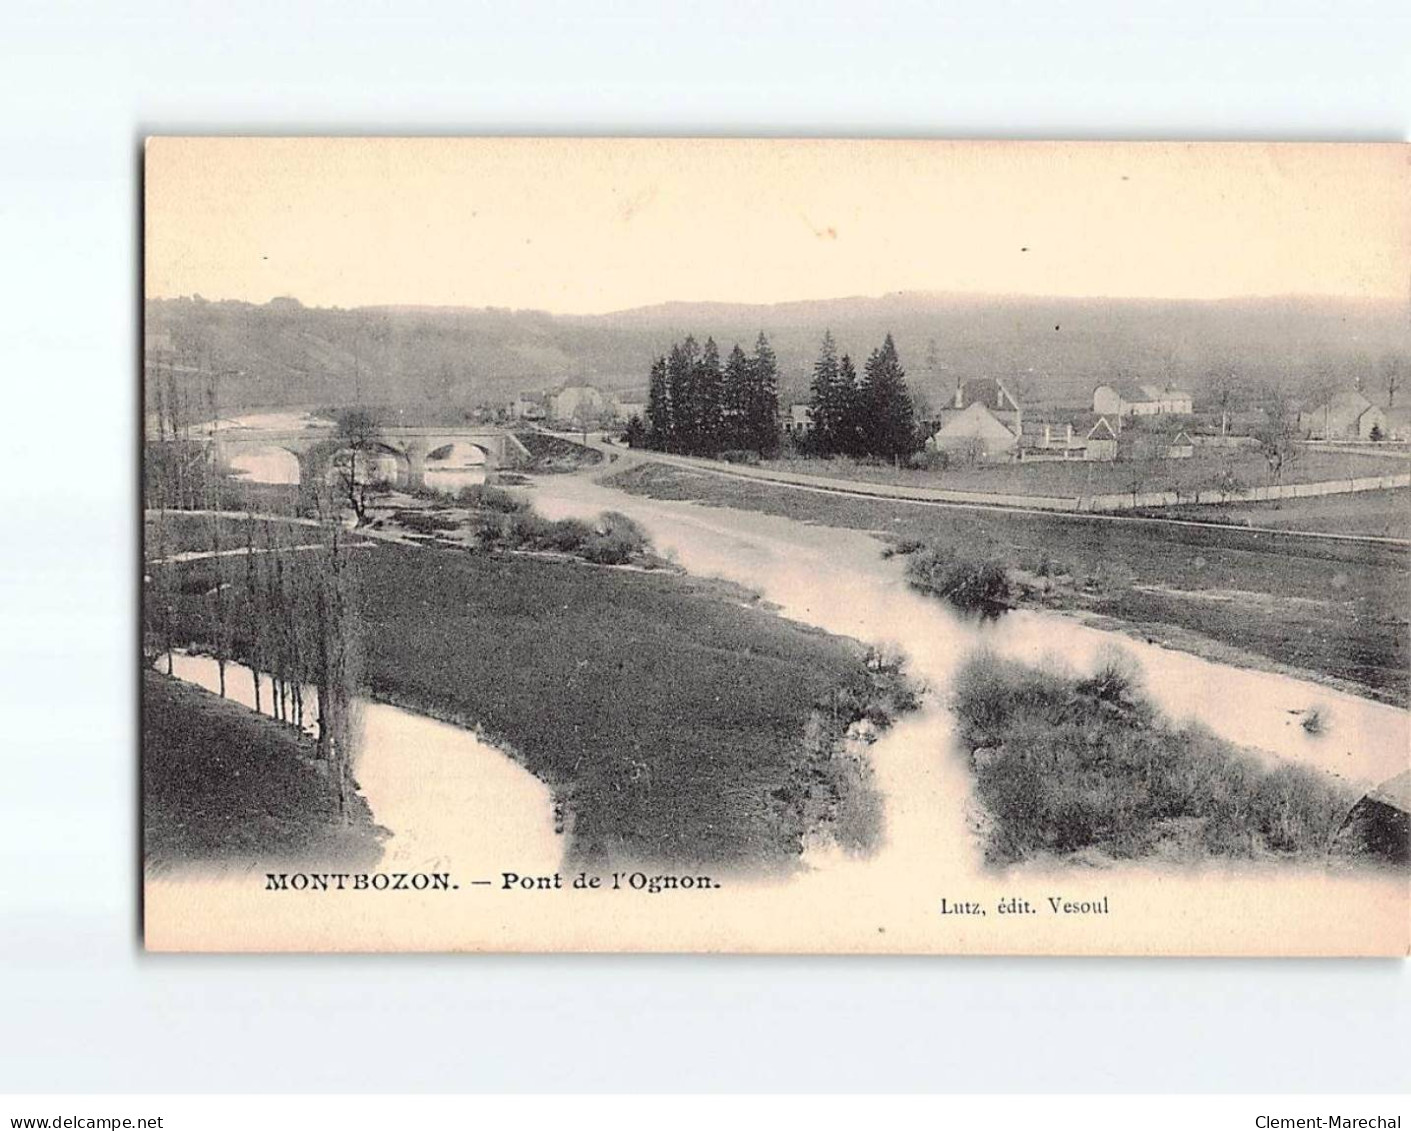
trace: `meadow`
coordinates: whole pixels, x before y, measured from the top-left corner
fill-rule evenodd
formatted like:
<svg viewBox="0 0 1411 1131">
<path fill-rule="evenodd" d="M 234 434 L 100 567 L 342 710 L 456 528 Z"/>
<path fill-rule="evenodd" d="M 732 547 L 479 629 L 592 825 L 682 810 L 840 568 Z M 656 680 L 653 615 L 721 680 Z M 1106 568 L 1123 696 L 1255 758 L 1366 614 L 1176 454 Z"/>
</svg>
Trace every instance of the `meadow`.
<svg viewBox="0 0 1411 1131">
<path fill-rule="evenodd" d="M 1215 490 L 1223 484 L 1238 489 L 1269 486 L 1272 481 L 1268 465 L 1259 451 L 1248 448 L 1197 447 L 1189 459 L 1127 459 L 1109 462 L 1079 460 L 975 463 L 954 459 L 943 469 L 904 467 L 841 458 L 825 459 L 795 457 L 761 462 L 761 467 L 831 478 L 922 487 L 1016 495 L 1072 497 L 1133 492 Z M 1403 457 L 1299 448 L 1281 471 L 1280 483 L 1306 483 L 1405 473 L 1409 466 Z"/>
<path fill-rule="evenodd" d="M 970 660 L 957 676 L 952 700 L 985 816 L 982 825 L 987 861 L 1000 866 L 1038 858 L 1118 859 L 1154 856 L 1187 861 L 1209 858 L 1320 858 L 1328 855 L 1340 826 L 1358 797 L 1332 778 L 1302 766 L 1268 763 L 1219 739 L 1197 724 L 1172 725 L 1147 700 L 1133 671 L 1115 662 L 1086 677 L 1028 666 L 982 654 Z"/>
<path fill-rule="evenodd" d="M 860 645 L 780 618 L 734 587 L 663 573 L 628 572 L 501 554 L 383 546 L 355 553 L 362 592 L 367 685 L 372 696 L 448 721 L 477 727 L 553 788 L 569 822 L 571 854 L 581 861 L 625 860 L 661 864 L 710 863 L 725 867 L 786 868 L 796 862 L 808 837 L 824 835 L 859 853 L 871 847 L 880 829 L 879 802 L 871 788 L 869 768 L 846 755 L 841 741 L 850 724 L 865 717 L 882 726 L 911 702 L 900 674 L 870 665 Z"/>
<path fill-rule="evenodd" d="M 328 777 L 314 768 L 314 743 L 296 730 L 201 689 L 148 669 L 142 676 L 142 754 L 144 862 L 151 871 L 190 865 L 263 865 L 281 862 L 366 868 L 382 855 L 381 838 L 364 801 L 354 794 L 346 823 L 338 813 L 336 793 Z"/>
<path fill-rule="evenodd" d="M 631 493 L 760 511 L 812 523 L 873 532 L 890 545 L 955 549 L 975 558 L 996 560 L 1012 571 L 1054 579 L 1052 584 L 1022 587 L 1020 602 L 1106 619 L 1135 634 L 1247 666 L 1273 666 L 1403 706 L 1408 702 L 1407 555 L 1404 547 L 1335 542 L 1251 530 L 1238 526 L 1195 527 L 1163 522 L 926 505 L 801 489 L 647 463 L 610 476 L 605 482 Z"/>
</svg>

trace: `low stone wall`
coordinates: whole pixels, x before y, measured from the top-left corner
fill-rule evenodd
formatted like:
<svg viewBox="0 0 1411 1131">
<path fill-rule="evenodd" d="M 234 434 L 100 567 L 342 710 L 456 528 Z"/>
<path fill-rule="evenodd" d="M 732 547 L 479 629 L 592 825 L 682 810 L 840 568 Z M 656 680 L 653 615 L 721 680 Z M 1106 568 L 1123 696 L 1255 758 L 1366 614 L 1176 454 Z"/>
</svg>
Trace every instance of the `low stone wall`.
<svg viewBox="0 0 1411 1131">
<path fill-rule="evenodd" d="M 1077 498 L 1075 509 L 1083 511 L 1114 511 L 1184 505 L 1206 505 L 1266 501 L 1355 493 L 1411 486 L 1411 473 L 1364 477 L 1262 487 L 1254 487 L 1231 491 L 1212 489 L 1181 491 L 1122 493 Z"/>
<path fill-rule="evenodd" d="M 1044 510 L 1098 513 L 1175 506 L 1225 504 L 1352 493 L 1411 486 L 1411 473 L 1248 488 L 1231 491 L 1211 489 L 1153 492 L 1128 492 L 1076 497 L 994 493 L 880 483 L 810 475 L 743 464 L 728 464 L 699 458 L 652 453 L 652 458 L 689 467 L 698 467 L 741 477 L 874 497 Z"/>
</svg>

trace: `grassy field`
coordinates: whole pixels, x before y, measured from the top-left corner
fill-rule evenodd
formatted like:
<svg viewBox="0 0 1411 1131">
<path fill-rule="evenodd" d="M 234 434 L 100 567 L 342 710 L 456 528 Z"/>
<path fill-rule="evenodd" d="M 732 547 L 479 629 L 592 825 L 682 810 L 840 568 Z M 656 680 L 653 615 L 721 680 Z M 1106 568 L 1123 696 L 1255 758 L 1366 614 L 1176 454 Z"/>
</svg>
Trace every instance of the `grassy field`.
<svg viewBox="0 0 1411 1131">
<path fill-rule="evenodd" d="M 1277 665 L 1336 681 L 1365 695 L 1404 705 L 1408 702 L 1407 555 L 1401 548 L 1328 542 L 1231 528 L 1206 529 L 1168 524 L 925 506 L 808 491 L 648 464 L 610 476 L 606 483 L 636 493 L 761 511 L 820 524 L 873 531 L 888 539 L 953 547 L 1033 573 L 1070 580 L 1024 591 L 1027 603 L 1115 618 L 1144 635 L 1196 651 L 1232 650 L 1225 660 Z"/>
<path fill-rule="evenodd" d="M 382 852 L 380 838 L 362 798 L 355 797 L 351 823 L 345 824 L 338 817 L 336 797 L 330 782 L 311 763 L 314 745 L 291 728 L 205 691 L 152 671 L 145 671 L 142 696 L 143 740 L 142 764 L 145 862 L 151 870 L 191 864 L 271 865 L 278 862 L 310 866 L 339 865 L 357 869 L 375 864 Z"/>
<path fill-rule="evenodd" d="M 1105 858 L 1164 857 L 1194 861 L 1206 857 L 1323 857 L 1330 851 L 1338 828 L 1358 797 L 1325 775 L 1295 765 L 1270 766 L 1220 740 L 1199 726 L 1174 726 L 1153 708 L 1130 673 L 1112 665 L 1085 679 L 981 655 L 970 661 L 958 676 L 953 700 L 986 819 L 983 823 L 987 860 L 1002 865 L 1034 858 L 1096 854 Z"/>
<path fill-rule="evenodd" d="M 540 474 L 559 472 L 571 472 L 603 462 L 603 454 L 597 450 L 569 440 L 533 429 L 520 429 L 515 435 L 530 453 L 531 461 L 523 470 Z"/>
<path fill-rule="evenodd" d="M 1010 494 L 1045 495 L 1065 497 L 1126 492 L 1213 489 L 1229 474 L 1234 485 L 1245 488 L 1270 485 L 1268 468 L 1260 453 L 1246 449 L 1197 448 L 1192 458 L 1181 460 L 1152 459 L 1115 462 L 1057 461 L 965 466 L 957 463 L 943 470 L 898 469 L 841 458 L 832 460 L 792 458 L 762 462 L 760 466 L 804 474 L 881 483 Z M 1401 473 L 1408 469 L 1407 460 L 1382 456 L 1301 449 L 1283 470 L 1282 483 L 1297 483 Z"/>
<path fill-rule="evenodd" d="M 163 519 L 164 529 L 158 530 L 158 520 L 150 519 L 144 522 L 144 551 L 148 559 L 156 558 L 160 547 L 168 554 L 192 552 L 206 553 L 213 549 L 212 524 L 218 524 L 220 548 L 223 552 L 245 549 L 250 531 L 249 522 L 243 518 L 221 518 L 172 510 L 166 512 Z M 319 541 L 320 533 L 316 528 L 302 523 L 288 523 L 273 520 L 273 537 L 281 543 L 312 544 Z M 256 518 L 254 522 L 254 542 L 257 549 L 265 545 L 265 522 Z M 350 535 L 350 540 L 355 540 L 357 535 Z"/>
<path fill-rule="evenodd" d="M 1245 503 L 1194 507 L 1166 508 L 1158 513 L 1162 516 L 1282 529 L 1293 529 L 1345 534 L 1360 534 L 1411 540 L 1411 490 L 1405 488 L 1344 495 L 1282 500 L 1277 502 Z"/>
<path fill-rule="evenodd" d="M 366 630 L 367 680 L 374 695 L 450 721 L 477 724 L 556 790 L 572 816 L 572 852 L 582 860 L 620 859 L 651 863 L 786 866 L 797 859 L 806 835 L 832 831 L 846 847 L 866 851 L 878 832 L 877 805 L 867 765 L 844 755 L 838 743 L 847 724 L 868 713 L 883 724 L 898 705 L 891 682 L 868 670 L 861 647 L 748 606 L 747 596 L 732 588 L 665 574 L 646 574 L 456 551 L 384 546 L 358 553 Z"/>
<path fill-rule="evenodd" d="M 645 572 L 463 547 L 383 545 L 351 551 L 362 622 L 364 682 L 373 696 L 461 725 L 478 726 L 553 788 L 568 817 L 571 852 L 583 861 L 788 867 L 815 836 L 864 853 L 880 836 L 880 803 L 871 784 L 871 766 L 845 738 L 850 725 L 866 717 L 880 727 L 914 702 L 900 673 L 870 663 L 862 646 L 780 618 L 741 589 L 664 570 Z M 209 561 L 165 566 L 175 572 L 175 643 L 200 648 L 207 632 L 202 595 L 215 583 Z M 231 646 L 240 657 L 245 635 L 237 632 Z M 286 568 L 303 569 L 305 559 L 295 554 Z"/>
</svg>

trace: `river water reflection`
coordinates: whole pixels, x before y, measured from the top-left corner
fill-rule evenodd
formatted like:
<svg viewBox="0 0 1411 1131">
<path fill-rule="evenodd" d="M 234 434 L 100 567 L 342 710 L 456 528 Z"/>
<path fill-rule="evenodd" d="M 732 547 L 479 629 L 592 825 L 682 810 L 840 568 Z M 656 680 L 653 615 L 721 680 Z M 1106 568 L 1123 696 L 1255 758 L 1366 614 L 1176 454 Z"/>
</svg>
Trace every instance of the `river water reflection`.
<svg viewBox="0 0 1411 1131">
<path fill-rule="evenodd" d="M 813 851 L 801 873 L 779 881 L 729 875 L 709 894 L 612 892 L 514 893 L 486 884 L 468 897 L 418 894 L 383 907 L 348 897 L 284 905 L 275 917 L 253 885 L 148 883 L 148 945 L 173 948 L 853 950 L 1030 953 L 1387 953 L 1405 945 L 1408 892 L 1405 876 L 1269 863 L 1178 869 L 1149 862 L 1102 868 L 1049 865 L 994 871 L 981 865 L 966 758 L 957 750 L 945 694 L 957 667 L 979 646 L 1030 662 L 1054 657 L 1076 669 L 1088 669 L 1116 647 L 1141 666 L 1150 697 L 1174 719 L 1196 718 L 1230 741 L 1329 770 L 1358 785 L 1383 780 L 1406 767 L 1408 712 L 1275 674 L 1237 669 L 1084 626 L 1060 616 L 1019 612 L 987 626 L 964 620 L 905 585 L 900 560 L 885 560 L 871 536 L 761 514 L 630 496 L 578 475 L 542 477 L 523 491 L 547 517 L 591 517 L 610 508 L 630 515 L 650 532 L 658 548 L 694 573 L 725 578 L 757 590 L 794 620 L 905 652 L 911 672 L 931 688 L 922 709 L 904 718 L 870 749 L 885 808 L 885 845 L 865 860 Z M 461 879 L 558 870 L 563 841 L 553 835 L 548 788 L 474 736 L 388 707 L 367 706 L 366 750 L 355 773 L 378 821 L 394 830 L 389 859 L 448 863 Z M 1053 897 L 1109 901 L 1110 916 L 1079 919 L 997 916 L 1001 901 L 1019 896 L 1042 908 Z M 956 920 L 939 916 L 940 898 L 974 900 L 991 908 L 987 916 Z M 1323 707 L 1331 725 L 1321 737 L 1305 735 L 1294 713 L 1316 703 Z"/>
</svg>

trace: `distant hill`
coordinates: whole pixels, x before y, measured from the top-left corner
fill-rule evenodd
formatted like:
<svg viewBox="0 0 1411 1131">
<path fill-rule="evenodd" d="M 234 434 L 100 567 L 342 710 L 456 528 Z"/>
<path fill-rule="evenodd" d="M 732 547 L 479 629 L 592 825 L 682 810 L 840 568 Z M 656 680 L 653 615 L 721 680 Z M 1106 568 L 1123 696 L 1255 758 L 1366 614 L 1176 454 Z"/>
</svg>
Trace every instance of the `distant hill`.
<svg viewBox="0 0 1411 1131">
<path fill-rule="evenodd" d="M 285 297 L 263 305 L 192 298 L 149 301 L 146 331 L 162 333 L 186 364 L 223 371 L 220 400 L 227 409 L 362 402 L 442 409 L 491 404 L 577 380 L 641 395 L 652 359 L 686 334 L 715 337 L 723 356 L 737 340 L 748 351 L 761 329 L 769 336 L 779 358 L 784 399 L 802 398 L 824 329 L 859 363 L 891 331 L 914 389 L 933 403 L 943 400 L 958 378 L 997 375 L 1034 402 L 1082 403 L 1097 383 L 1119 376 L 1180 384 L 1197 392 L 1211 370 L 1233 371 L 1245 388 L 1273 382 L 1296 392 L 1315 381 L 1376 387 L 1387 358 L 1396 355 L 1411 373 L 1411 319 L 1406 304 L 1286 297 L 1201 301 L 1008 297 L 899 292 L 891 295 L 775 304 L 671 303 L 594 316 L 569 316 L 494 308 L 372 307 L 353 310 L 309 308 Z"/>
</svg>

